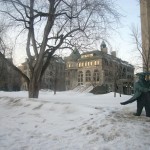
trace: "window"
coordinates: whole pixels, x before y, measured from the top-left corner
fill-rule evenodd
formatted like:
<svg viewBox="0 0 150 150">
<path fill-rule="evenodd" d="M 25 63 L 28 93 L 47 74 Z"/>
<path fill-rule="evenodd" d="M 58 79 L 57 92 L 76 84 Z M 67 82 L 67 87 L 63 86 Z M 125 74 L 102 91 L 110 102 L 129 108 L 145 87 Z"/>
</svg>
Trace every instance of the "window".
<svg viewBox="0 0 150 150">
<path fill-rule="evenodd" d="M 85 66 L 87 66 L 87 62 L 85 62 Z"/>
<path fill-rule="evenodd" d="M 99 65 L 100 64 L 99 60 L 95 60 L 97 61 L 94 61 L 94 65 Z"/>
<path fill-rule="evenodd" d="M 90 57 L 94 56 L 92 55 L 94 54 L 90 54 Z"/>
<path fill-rule="evenodd" d="M 83 85 L 83 73 L 84 72 L 80 71 L 78 73 L 78 85 Z"/>
<path fill-rule="evenodd" d="M 98 66 L 100 63 L 98 59 L 96 63 Z"/>
<path fill-rule="evenodd" d="M 90 82 L 91 80 L 91 73 L 88 69 L 86 72 L 86 82 Z"/>
<path fill-rule="evenodd" d="M 70 77 L 70 72 L 68 72 L 68 77 Z"/>
<path fill-rule="evenodd" d="M 81 58 L 88 58 L 93 56 L 93 54 L 84 54 L 86 55 L 82 55 Z"/>
<path fill-rule="evenodd" d="M 100 81 L 99 75 L 100 75 L 98 70 L 94 70 L 93 79 L 95 82 Z"/>
<path fill-rule="evenodd" d="M 81 67 L 81 63 L 78 63 L 78 67 Z"/>
<path fill-rule="evenodd" d="M 84 66 L 84 62 L 82 62 L 82 68 Z"/>
</svg>

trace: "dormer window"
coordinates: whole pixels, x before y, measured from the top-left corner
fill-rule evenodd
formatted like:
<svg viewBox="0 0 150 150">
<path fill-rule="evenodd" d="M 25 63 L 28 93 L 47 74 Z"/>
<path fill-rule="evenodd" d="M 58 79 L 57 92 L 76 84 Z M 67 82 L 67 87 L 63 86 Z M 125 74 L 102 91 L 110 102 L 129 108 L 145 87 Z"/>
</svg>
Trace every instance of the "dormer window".
<svg viewBox="0 0 150 150">
<path fill-rule="evenodd" d="M 93 53 L 91 54 L 85 54 L 80 57 L 82 58 L 86 58 L 93 57 Z"/>
</svg>

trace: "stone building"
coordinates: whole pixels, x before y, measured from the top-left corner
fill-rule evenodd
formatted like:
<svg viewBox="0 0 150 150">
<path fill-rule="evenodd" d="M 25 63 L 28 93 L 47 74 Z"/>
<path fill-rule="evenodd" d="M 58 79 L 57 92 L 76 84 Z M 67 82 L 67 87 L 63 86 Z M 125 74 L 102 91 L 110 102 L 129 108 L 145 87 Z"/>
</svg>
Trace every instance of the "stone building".
<svg viewBox="0 0 150 150">
<path fill-rule="evenodd" d="M 0 90 L 7 91 L 19 91 L 20 89 L 20 85 L 21 87 L 20 81 L 21 77 L 18 72 L 17 72 L 8 65 L 2 60 L 0 58 Z M 13 62 L 13 60 L 11 58 L 7 58 L 9 62 L 10 61 L 12 64 Z"/>
<path fill-rule="evenodd" d="M 82 53 L 81 56 L 78 50 L 74 50 L 69 57 L 65 58 L 66 64 L 66 90 L 70 90 L 75 88 L 79 86 L 83 86 L 86 88 L 85 89 L 90 87 L 91 86 L 95 87 L 97 86 L 101 86 L 105 87 L 106 90 L 107 88 L 107 92 L 111 91 L 120 90 L 117 92 L 120 92 L 126 94 L 131 94 L 131 92 L 134 80 L 134 68 L 131 64 L 116 57 L 116 52 L 114 51 L 111 52 L 111 56 L 107 51 L 108 51 L 105 43 L 104 40 L 101 45 L 101 50 L 102 51 L 98 50 Z"/>
<path fill-rule="evenodd" d="M 60 57 L 53 57 L 50 62 L 42 78 L 41 84 L 40 87 L 42 89 L 47 89 L 56 90 L 60 91 L 65 90 L 65 64 L 64 60 Z M 20 65 L 22 66 L 19 66 L 19 69 L 30 78 L 29 65 L 28 67 L 27 59 L 25 62 Z M 22 83 L 21 90 L 28 90 L 27 84 L 25 80 L 22 77 Z"/>
<path fill-rule="evenodd" d="M 147 59 L 145 60 L 149 61 L 149 72 L 150 70 L 150 0 L 140 0 L 141 17 L 141 25 L 142 41 L 142 47 L 144 59 Z M 144 67 L 144 71 L 145 69 L 145 62 L 143 60 Z"/>
<path fill-rule="evenodd" d="M 63 91 L 65 90 L 65 64 L 64 60 L 60 57 L 53 57 L 50 62 L 48 67 L 45 72 L 42 78 L 41 87 L 41 89 L 50 89 L 56 91 L 54 90 Z"/>
<path fill-rule="evenodd" d="M 27 61 L 27 59 L 25 62 L 21 64 L 18 68 L 28 77 L 30 77 L 29 68 Z M 21 90 L 28 90 L 28 86 L 24 78 L 22 76 L 21 78 Z"/>
</svg>

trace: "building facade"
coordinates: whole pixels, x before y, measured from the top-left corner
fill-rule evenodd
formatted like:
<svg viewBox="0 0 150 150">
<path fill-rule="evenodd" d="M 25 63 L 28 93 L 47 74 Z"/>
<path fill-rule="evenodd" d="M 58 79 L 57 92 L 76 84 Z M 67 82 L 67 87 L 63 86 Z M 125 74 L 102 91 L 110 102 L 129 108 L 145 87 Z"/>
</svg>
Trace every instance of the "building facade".
<svg viewBox="0 0 150 150">
<path fill-rule="evenodd" d="M 69 57 L 65 58 L 66 64 L 66 90 L 71 90 L 77 87 L 78 86 L 82 86 L 82 85 L 87 87 L 91 86 L 95 87 L 96 86 L 102 86 L 107 87 L 108 92 L 109 91 L 120 90 L 119 92 L 127 94 L 131 94 L 131 90 L 133 85 L 134 79 L 134 68 L 131 64 L 116 57 L 116 52 L 114 51 L 111 52 L 111 56 L 109 53 L 108 55 L 106 44 L 102 41 L 101 47 L 101 51 L 97 50 L 79 54 L 78 50 L 73 51 Z"/>
<path fill-rule="evenodd" d="M 50 62 L 42 78 L 41 87 L 41 89 L 50 89 L 56 91 L 64 91 L 65 89 L 65 64 L 64 60 L 60 57 L 53 57 Z"/>
<path fill-rule="evenodd" d="M 79 87 L 85 87 L 86 90 L 90 87 L 94 87 L 101 86 L 101 90 L 104 86 L 104 89 L 108 91 L 106 92 L 114 91 L 126 94 L 131 94 L 134 80 L 134 68 L 131 64 L 116 57 L 116 52 L 112 50 L 111 54 L 108 54 L 108 51 L 105 42 L 102 42 L 101 46 L 101 50 L 99 50 L 91 51 L 80 54 L 78 50 L 76 49 L 67 57 L 63 60 L 63 59 L 59 57 L 55 58 L 56 57 L 52 58 L 47 69 L 46 70 L 42 78 L 41 87 L 41 89 L 48 89 L 60 91 L 67 90 L 72 90 Z M 30 73 L 29 72 L 29 68 L 26 62 L 22 64 L 21 70 L 29 77 Z M 24 81 L 22 84 L 22 90 L 27 90 L 27 86 Z"/>
<path fill-rule="evenodd" d="M 20 81 L 21 77 L 18 72 L 17 72 L 13 69 L 12 68 L 12 67 L 7 64 L 2 60 L 0 58 L 0 90 L 7 91 L 19 91 L 20 89 L 20 85 L 21 87 Z M 13 62 L 13 60 L 11 58 L 7 58 L 9 62 L 10 61 L 12 64 Z"/>
<path fill-rule="evenodd" d="M 148 70 L 146 68 L 146 64 L 147 65 L 150 72 L 150 57 L 149 59 L 150 55 L 150 0 L 140 0 L 141 17 L 141 26 L 142 40 L 142 44 L 143 56 L 144 56 L 143 60 L 143 64 L 144 70 Z M 145 63 L 149 62 L 148 63 L 148 64 Z"/>
<path fill-rule="evenodd" d="M 21 64 L 18 68 L 29 78 L 30 78 L 29 65 L 28 67 L 27 59 L 25 62 Z M 28 86 L 27 83 L 23 77 L 21 77 L 21 90 L 23 90 L 27 91 L 28 90 Z"/>
<path fill-rule="evenodd" d="M 40 89 L 48 89 L 57 91 L 61 91 L 65 90 L 65 64 L 64 60 L 60 57 L 53 57 L 50 62 L 44 74 L 43 75 L 40 87 Z M 27 61 L 27 59 L 25 62 L 20 65 L 22 66 L 19 66 L 19 69 L 30 78 L 30 74 L 29 67 Z M 28 90 L 28 89 L 26 81 L 22 78 L 21 90 Z"/>
</svg>

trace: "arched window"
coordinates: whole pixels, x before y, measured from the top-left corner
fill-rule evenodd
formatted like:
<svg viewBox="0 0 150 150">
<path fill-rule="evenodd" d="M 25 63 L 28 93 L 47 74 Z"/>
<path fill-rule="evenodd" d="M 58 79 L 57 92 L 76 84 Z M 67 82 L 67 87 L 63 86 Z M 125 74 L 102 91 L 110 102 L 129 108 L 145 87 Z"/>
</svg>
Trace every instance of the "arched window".
<svg viewBox="0 0 150 150">
<path fill-rule="evenodd" d="M 91 80 L 91 73 L 88 69 L 86 72 L 86 82 L 90 82 Z"/>
<path fill-rule="evenodd" d="M 78 85 L 83 85 L 83 73 L 84 72 L 80 71 L 78 73 Z"/>
<path fill-rule="evenodd" d="M 93 81 L 97 82 L 100 81 L 99 75 L 100 77 L 100 75 L 98 70 L 94 70 L 93 79 Z"/>
</svg>

